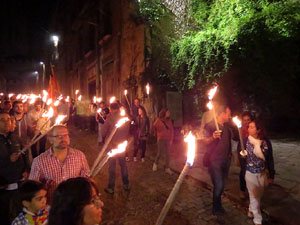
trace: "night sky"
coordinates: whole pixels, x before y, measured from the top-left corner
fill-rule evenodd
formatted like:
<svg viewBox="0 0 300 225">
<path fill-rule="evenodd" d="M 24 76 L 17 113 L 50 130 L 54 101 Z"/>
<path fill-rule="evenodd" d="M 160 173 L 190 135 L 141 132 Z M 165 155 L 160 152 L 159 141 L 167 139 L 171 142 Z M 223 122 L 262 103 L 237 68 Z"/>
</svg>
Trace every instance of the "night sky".
<svg viewBox="0 0 300 225">
<path fill-rule="evenodd" d="M 2 0 L 0 10 L 1 25 L 0 28 L 1 35 L 0 36 L 0 53 L 1 51 L 0 59 L 2 62 L 14 60 L 38 60 L 43 56 L 42 50 L 49 40 L 49 27 L 51 23 L 51 15 L 55 9 L 56 4 L 56 0 Z"/>
</svg>

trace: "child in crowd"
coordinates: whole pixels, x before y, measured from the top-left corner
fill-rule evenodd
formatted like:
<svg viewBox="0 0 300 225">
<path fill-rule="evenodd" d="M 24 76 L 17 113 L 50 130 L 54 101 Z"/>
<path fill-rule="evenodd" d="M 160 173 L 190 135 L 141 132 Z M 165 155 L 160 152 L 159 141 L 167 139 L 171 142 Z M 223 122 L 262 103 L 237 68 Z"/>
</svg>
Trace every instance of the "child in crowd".
<svg viewBox="0 0 300 225">
<path fill-rule="evenodd" d="M 47 200 L 46 196 L 47 192 L 43 184 L 39 182 L 31 180 L 26 180 L 22 185 L 19 190 L 20 194 L 20 200 L 23 206 L 22 210 L 17 217 L 13 220 L 12 225 L 47 225 L 48 209 L 46 204 Z"/>
</svg>

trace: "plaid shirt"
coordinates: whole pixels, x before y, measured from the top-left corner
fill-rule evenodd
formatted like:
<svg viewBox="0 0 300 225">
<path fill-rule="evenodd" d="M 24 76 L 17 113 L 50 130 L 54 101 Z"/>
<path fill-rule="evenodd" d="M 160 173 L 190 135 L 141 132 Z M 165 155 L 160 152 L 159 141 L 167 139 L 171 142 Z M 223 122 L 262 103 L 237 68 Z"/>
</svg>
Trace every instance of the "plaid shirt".
<svg viewBox="0 0 300 225">
<path fill-rule="evenodd" d="M 45 208 L 47 209 L 42 210 L 36 214 L 34 214 L 26 209 L 27 208 L 23 208 L 22 212 L 13 220 L 12 225 L 45 225 L 49 222 L 47 220 L 49 209 L 49 207 Z"/>
<path fill-rule="evenodd" d="M 66 158 L 62 164 L 57 157 L 54 156 L 51 148 L 34 159 L 32 165 L 30 174 L 28 179 L 40 181 L 46 184 L 48 193 L 47 194 L 48 200 L 51 204 L 53 193 L 55 189 L 61 182 L 66 180 L 72 178 L 80 176 L 84 177 L 88 177 L 90 172 L 88 164 L 85 155 L 81 151 L 70 148 L 68 148 L 68 153 Z"/>
</svg>

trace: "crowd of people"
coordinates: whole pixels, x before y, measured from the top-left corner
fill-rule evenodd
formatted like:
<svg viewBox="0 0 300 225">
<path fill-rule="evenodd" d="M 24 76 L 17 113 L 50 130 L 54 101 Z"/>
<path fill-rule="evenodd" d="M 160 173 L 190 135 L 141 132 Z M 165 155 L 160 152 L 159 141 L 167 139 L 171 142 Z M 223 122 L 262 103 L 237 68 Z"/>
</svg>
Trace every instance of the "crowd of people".
<svg viewBox="0 0 300 225">
<path fill-rule="evenodd" d="M 57 125 L 49 132 L 51 121 L 41 116 L 45 111 L 43 101 L 37 101 L 31 106 L 18 100 L 12 102 L 7 98 L 1 99 L 0 116 L 0 210 L 1 225 L 11 224 L 15 225 L 24 224 L 70 224 L 91 225 L 100 223 L 103 204 L 99 197 L 99 192 L 95 183 L 90 177 L 90 169 L 84 153 L 69 146 L 70 142 L 68 126 L 82 126 L 82 117 L 77 112 L 77 105 L 74 100 L 69 104 L 63 102 L 61 107 L 57 107 L 57 111 L 67 115 L 66 121 L 68 125 Z M 124 191 L 130 191 L 128 175 L 127 161 L 137 162 L 139 150 L 141 163 L 145 162 L 147 143 L 150 132 L 157 137 L 157 154 L 152 168 L 153 172 L 158 170 L 160 158 L 164 156 L 164 168 L 166 173 L 171 175 L 170 162 L 170 147 L 173 143 L 174 137 L 174 131 L 169 109 L 162 109 L 159 113 L 157 119 L 151 123 L 144 108 L 140 103 L 140 99 L 135 99 L 132 107 L 124 106 L 116 101 L 107 106 L 104 101 L 97 104 L 91 104 L 90 110 L 95 113 L 90 121 L 91 126 L 97 127 L 99 148 L 101 148 L 119 120 L 123 116 L 121 112 L 125 110 L 130 122 L 119 128 L 108 144 L 107 151 L 114 149 L 123 141 L 133 137 L 133 154 L 129 155 L 127 151 L 110 158 L 108 162 L 109 181 L 104 191 L 109 194 L 114 194 L 115 189 L 116 163 L 120 165 Z M 243 145 L 239 143 L 237 151 L 241 169 L 240 176 L 240 183 L 241 197 L 246 198 L 248 191 L 250 201 L 248 214 L 256 225 L 262 224 L 262 217 L 260 201 L 266 185 L 273 182 L 275 173 L 271 142 L 267 138 L 263 124 L 248 112 L 241 114 L 242 122 Z M 200 129 L 200 142 L 206 149 L 203 160 L 203 165 L 207 167 L 213 184 L 213 202 L 212 213 L 221 219 L 226 212 L 222 205 L 222 197 L 232 158 L 231 140 L 239 141 L 236 128 L 230 125 L 231 117 L 231 111 L 229 107 L 219 103 L 216 108 L 216 123 L 210 113 L 204 114 Z M 46 133 L 48 134 L 21 155 L 20 150 L 29 145 L 31 138 L 40 136 Z M 46 151 L 46 143 L 51 147 Z M 245 150 L 247 154 L 239 154 Z M 217 122 L 219 129 L 215 127 Z M 241 146 L 245 146 L 243 150 Z"/>
</svg>

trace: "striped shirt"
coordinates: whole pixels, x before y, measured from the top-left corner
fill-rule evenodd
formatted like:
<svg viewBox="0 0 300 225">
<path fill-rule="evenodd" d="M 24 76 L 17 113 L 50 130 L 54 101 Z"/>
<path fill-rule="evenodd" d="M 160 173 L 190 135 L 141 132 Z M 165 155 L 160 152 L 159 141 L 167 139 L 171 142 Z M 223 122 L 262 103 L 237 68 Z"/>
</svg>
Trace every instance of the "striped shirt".
<svg viewBox="0 0 300 225">
<path fill-rule="evenodd" d="M 48 202 L 52 202 L 52 196 L 55 189 L 61 182 L 66 180 L 70 178 L 79 177 L 77 176 L 88 177 L 90 172 L 90 171 L 85 155 L 81 151 L 70 148 L 68 148 L 68 153 L 66 158 L 62 164 L 54 154 L 51 148 L 34 159 L 32 165 L 30 174 L 28 179 L 39 181 L 45 183 L 47 187 L 47 194 Z"/>
</svg>

